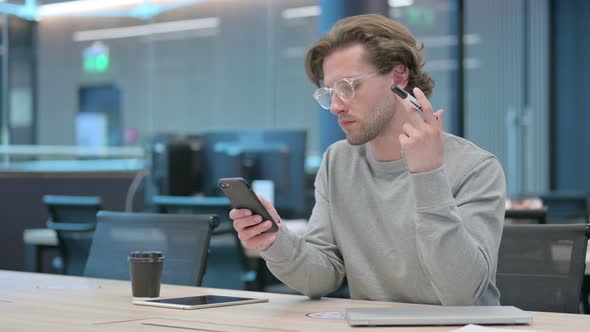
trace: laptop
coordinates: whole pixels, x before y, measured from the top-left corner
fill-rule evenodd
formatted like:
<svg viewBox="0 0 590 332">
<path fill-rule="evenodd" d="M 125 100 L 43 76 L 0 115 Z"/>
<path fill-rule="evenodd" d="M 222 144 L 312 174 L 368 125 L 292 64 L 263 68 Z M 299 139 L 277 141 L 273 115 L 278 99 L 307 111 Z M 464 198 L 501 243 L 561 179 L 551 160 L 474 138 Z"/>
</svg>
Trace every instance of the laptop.
<svg viewBox="0 0 590 332">
<path fill-rule="evenodd" d="M 456 325 L 479 324 L 483 325 L 488 324 L 528 324 L 532 323 L 532 314 L 524 311 L 512 306 L 440 306 L 429 305 L 425 306 L 389 307 L 355 308 L 345 308 L 345 317 L 350 326 L 382 326 L 411 325 L 415 326 L 422 325 Z"/>
</svg>

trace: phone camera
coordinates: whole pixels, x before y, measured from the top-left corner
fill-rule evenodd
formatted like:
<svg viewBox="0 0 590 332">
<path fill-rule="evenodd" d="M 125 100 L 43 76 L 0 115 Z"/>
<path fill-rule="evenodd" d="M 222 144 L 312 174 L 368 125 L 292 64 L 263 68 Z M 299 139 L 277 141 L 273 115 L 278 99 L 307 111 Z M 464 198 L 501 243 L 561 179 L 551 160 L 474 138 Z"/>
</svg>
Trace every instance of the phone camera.
<svg viewBox="0 0 590 332">
<path fill-rule="evenodd" d="M 229 188 L 229 184 L 223 183 L 222 183 L 219 185 L 223 188 Z"/>
</svg>

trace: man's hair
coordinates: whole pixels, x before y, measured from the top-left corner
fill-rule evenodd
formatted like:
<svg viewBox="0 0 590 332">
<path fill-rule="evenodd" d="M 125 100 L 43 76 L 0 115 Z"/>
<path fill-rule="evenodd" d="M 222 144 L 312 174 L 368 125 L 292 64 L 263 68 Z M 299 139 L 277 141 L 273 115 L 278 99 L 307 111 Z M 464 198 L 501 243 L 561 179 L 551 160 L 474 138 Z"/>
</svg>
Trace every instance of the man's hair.
<svg viewBox="0 0 590 332">
<path fill-rule="evenodd" d="M 408 83 L 406 90 L 411 93 L 414 87 L 418 87 L 429 97 L 435 84 L 430 76 L 422 70 L 424 65 L 424 58 L 422 52 L 424 46 L 421 42 L 418 46 L 415 39 L 409 30 L 399 23 L 377 14 L 369 14 L 349 17 L 339 20 L 334 27 L 312 46 L 306 56 L 305 67 L 308 77 L 319 87 L 323 78 L 323 63 L 325 58 L 337 49 L 358 43 L 364 45 L 366 52 L 366 62 L 376 67 L 381 74 L 389 72 L 397 65 L 404 65 L 409 72 Z"/>
</svg>

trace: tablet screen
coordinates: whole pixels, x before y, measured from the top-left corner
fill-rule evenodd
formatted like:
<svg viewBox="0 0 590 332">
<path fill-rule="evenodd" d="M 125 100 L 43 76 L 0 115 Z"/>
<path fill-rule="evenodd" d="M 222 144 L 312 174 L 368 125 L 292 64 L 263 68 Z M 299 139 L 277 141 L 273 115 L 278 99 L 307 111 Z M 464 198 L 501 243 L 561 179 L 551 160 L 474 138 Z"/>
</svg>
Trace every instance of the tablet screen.
<svg viewBox="0 0 590 332">
<path fill-rule="evenodd" d="M 175 298 L 170 298 L 147 300 L 134 300 L 133 304 L 183 309 L 197 309 L 233 305 L 268 302 L 268 299 L 262 298 L 249 298 L 214 295 L 206 295 L 204 296 L 199 296 Z"/>
<path fill-rule="evenodd" d="M 253 298 L 230 297 L 226 296 L 210 295 L 204 296 L 198 296 L 190 297 L 174 298 L 153 300 L 149 300 L 149 302 L 162 303 L 174 304 L 185 305 L 189 305 L 191 306 L 196 305 L 217 304 L 231 302 L 236 302 L 254 300 Z"/>
</svg>

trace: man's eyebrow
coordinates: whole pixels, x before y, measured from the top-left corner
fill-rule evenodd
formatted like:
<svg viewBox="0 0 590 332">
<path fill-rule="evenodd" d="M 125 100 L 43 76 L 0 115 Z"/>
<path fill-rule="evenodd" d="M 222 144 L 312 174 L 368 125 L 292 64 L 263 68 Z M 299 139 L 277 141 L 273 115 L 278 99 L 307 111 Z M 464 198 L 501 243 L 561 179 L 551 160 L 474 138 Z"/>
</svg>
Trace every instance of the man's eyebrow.
<svg viewBox="0 0 590 332">
<path fill-rule="evenodd" d="M 333 80 L 332 84 L 337 81 L 341 80 L 342 79 L 347 79 L 355 76 L 357 75 L 352 75 L 354 76 L 345 76 L 338 78 L 334 80 Z M 325 84 L 325 80 L 321 80 L 320 82 L 323 82 L 321 83 Z M 323 85 L 321 86 L 327 87 L 328 85 Z"/>
</svg>

